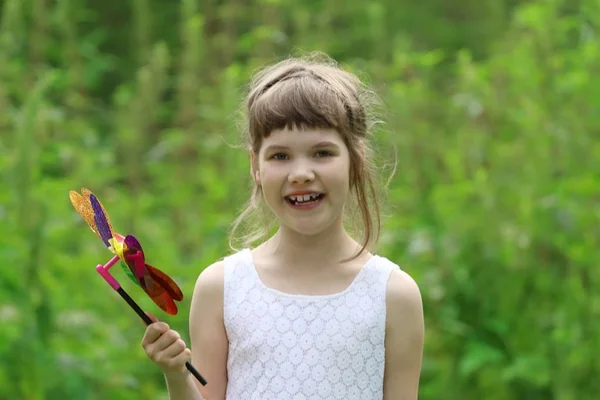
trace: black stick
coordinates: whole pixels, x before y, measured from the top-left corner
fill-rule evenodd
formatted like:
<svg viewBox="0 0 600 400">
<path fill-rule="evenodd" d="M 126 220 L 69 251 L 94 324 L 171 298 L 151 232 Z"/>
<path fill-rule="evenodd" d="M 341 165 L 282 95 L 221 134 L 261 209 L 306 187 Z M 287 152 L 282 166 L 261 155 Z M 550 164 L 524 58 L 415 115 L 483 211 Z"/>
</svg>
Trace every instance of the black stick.
<svg viewBox="0 0 600 400">
<path fill-rule="evenodd" d="M 121 296 L 147 325 L 154 323 L 148 316 L 137 304 L 124 290 L 121 286 L 117 291 Z M 204 386 L 205 386 L 207 382 L 199 373 L 192 364 L 188 361 L 185 365 L 189 372 Z"/>
</svg>

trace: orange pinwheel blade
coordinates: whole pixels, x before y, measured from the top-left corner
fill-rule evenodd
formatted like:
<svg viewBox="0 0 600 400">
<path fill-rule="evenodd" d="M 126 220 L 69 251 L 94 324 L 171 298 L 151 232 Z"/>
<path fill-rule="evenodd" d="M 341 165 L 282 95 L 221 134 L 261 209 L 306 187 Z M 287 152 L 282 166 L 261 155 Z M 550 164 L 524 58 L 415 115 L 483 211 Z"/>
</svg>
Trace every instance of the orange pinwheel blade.
<svg viewBox="0 0 600 400">
<path fill-rule="evenodd" d="M 73 206 L 94 233 L 101 239 L 102 239 L 94 218 L 95 213 L 89 196 L 93 194 L 88 188 L 81 188 L 81 194 L 73 190 L 69 192 L 69 197 Z M 101 203 L 98 201 L 99 204 L 105 215 L 110 231 L 112 231 L 112 226 L 109 217 Z"/>
</svg>

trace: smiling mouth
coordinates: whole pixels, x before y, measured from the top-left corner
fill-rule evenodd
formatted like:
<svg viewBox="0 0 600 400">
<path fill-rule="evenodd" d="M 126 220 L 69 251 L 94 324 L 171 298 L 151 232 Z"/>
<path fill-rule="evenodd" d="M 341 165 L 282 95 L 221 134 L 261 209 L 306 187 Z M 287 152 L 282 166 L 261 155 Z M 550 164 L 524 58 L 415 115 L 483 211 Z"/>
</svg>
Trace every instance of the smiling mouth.
<svg viewBox="0 0 600 400">
<path fill-rule="evenodd" d="M 314 204 L 322 200 L 326 195 L 322 193 L 310 193 L 312 194 L 300 195 L 293 195 L 285 197 L 286 201 L 292 205 L 296 206 L 309 205 Z"/>
</svg>

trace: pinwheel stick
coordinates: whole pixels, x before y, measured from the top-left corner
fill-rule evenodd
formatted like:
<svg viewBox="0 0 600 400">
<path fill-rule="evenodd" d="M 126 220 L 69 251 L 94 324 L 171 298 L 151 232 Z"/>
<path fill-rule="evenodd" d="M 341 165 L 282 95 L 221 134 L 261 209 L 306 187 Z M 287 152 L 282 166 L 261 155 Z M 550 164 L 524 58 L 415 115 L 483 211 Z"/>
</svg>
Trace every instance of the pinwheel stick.
<svg viewBox="0 0 600 400">
<path fill-rule="evenodd" d="M 109 273 L 109 269 L 119 261 L 119 257 L 116 255 L 104 265 L 97 265 L 96 270 L 104 279 L 129 305 L 138 315 L 143 320 L 146 325 L 150 325 L 153 321 L 148 316 L 126 292 L 120 285 L 116 279 Z M 199 373 L 193 365 L 188 361 L 185 365 L 188 371 L 204 386 L 207 382 Z"/>
</svg>

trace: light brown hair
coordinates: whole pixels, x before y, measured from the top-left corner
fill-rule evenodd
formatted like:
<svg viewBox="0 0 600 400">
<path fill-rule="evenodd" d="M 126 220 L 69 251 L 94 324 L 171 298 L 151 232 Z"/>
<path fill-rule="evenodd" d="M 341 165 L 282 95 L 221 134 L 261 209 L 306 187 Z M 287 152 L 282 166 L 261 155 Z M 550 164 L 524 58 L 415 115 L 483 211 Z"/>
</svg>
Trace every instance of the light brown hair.
<svg viewBox="0 0 600 400">
<path fill-rule="evenodd" d="M 356 75 L 339 67 L 335 61 L 322 54 L 314 54 L 303 58 L 289 58 L 259 71 L 251 80 L 244 106 L 244 136 L 246 148 L 258 154 L 264 139 L 274 130 L 295 128 L 300 129 L 333 128 L 338 132 L 349 150 L 350 160 L 349 178 L 352 204 L 346 206 L 345 220 L 351 223 L 354 231 L 362 233 L 360 251 L 350 259 L 356 258 L 379 239 L 381 220 L 377 181 L 369 141 L 369 137 L 376 120 L 370 116 L 377 98 Z M 232 250 L 234 238 L 243 225 L 246 229 L 242 231 L 240 238 L 245 247 L 260 239 L 265 239 L 273 227 L 274 218 L 269 218 L 269 211 L 262 200 L 261 187 L 252 181 L 252 195 L 245 208 L 233 224 L 230 239 Z"/>
</svg>

